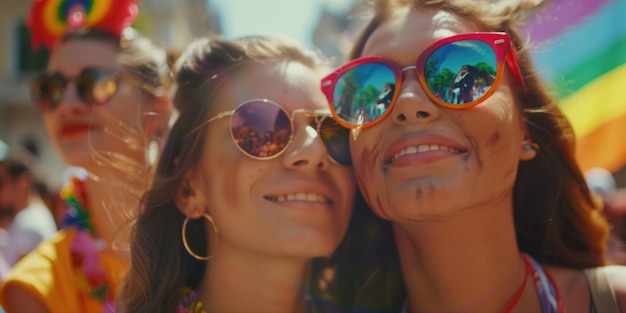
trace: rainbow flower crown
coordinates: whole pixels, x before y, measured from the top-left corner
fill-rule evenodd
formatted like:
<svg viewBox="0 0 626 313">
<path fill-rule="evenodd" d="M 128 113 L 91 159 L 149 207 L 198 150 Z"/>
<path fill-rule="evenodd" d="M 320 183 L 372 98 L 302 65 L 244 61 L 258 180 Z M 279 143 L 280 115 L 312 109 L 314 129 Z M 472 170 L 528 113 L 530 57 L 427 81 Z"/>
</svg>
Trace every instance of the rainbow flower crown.
<svg viewBox="0 0 626 313">
<path fill-rule="evenodd" d="M 37 49 L 42 45 L 48 48 L 53 48 L 62 37 L 69 32 L 82 29 L 99 29 L 121 37 L 124 29 L 132 24 L 138 15 L 137 0 L 35 0 L 26 21 L 31 33 L 31 44 L 33 49 Z"/>
</svg>

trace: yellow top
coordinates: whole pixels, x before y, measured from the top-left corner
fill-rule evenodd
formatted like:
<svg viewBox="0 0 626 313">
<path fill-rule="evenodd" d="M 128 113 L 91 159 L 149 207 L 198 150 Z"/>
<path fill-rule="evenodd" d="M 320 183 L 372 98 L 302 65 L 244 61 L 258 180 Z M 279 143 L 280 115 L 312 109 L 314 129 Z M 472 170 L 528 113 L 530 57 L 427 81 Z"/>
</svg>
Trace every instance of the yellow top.
<svg viewBox="0 0 626 313">
<path fill-rule="evenodd" d="M 43 242 L 34 250 L 18 262 L 8 274 L 0 290 L 0 302 L 5 308 L 7 303 L 6 286 L 19 286 L 30 293 L 41 301 L 51 313 L 59 312 L 114 312 L 114 307 L 108 308 L 99 300 L 89 296 L 90 290 L 81 278 L 82 274 L 81 270 L 72 266 L 72 261 L 70 253 L 70 245 L 77 231 L 74 227 L 60 231 L 51 239 Z M 120 284 L 128 268 L 128 262 L 117 257 L 106 251 L 98 251 L 102 265 L 111 289 L 112 295 L 116 295 Z"/>
</svg>

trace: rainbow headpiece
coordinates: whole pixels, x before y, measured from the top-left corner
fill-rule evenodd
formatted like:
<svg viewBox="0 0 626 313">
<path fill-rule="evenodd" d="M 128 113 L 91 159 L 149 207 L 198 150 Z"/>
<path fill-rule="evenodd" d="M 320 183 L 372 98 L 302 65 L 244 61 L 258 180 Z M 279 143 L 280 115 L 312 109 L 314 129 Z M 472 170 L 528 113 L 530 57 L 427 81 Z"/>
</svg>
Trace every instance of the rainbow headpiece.
<svg viewBox="0 0 626 313">
<path fill-rule="evenodd" d="M 67 33 L 79 29 L 91 29 L 96 28 L 121 36 L 124 29 L 132 24 L 138 14 L 138 9 L 136 4 L 140 0 L 35 0 L 32 6 L 27 21 L 31 34 L 31 44 L 34 50 L 41 45 L 51 48 Z"/>
</svg>

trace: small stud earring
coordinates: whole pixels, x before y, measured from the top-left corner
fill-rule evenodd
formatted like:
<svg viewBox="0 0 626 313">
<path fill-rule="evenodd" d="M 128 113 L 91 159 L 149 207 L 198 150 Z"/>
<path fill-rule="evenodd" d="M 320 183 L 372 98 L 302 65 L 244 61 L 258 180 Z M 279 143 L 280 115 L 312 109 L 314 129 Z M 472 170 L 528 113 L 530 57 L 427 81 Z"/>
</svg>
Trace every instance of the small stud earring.
<svg viewBox="0 0 626 313">
<path fill-rule="evenodd" d="M 532 145 L 528 144 L 524 146 L 524 151 L 528 152 L 529 151 L 533 150 L 533 149 Z"/>
</svg>

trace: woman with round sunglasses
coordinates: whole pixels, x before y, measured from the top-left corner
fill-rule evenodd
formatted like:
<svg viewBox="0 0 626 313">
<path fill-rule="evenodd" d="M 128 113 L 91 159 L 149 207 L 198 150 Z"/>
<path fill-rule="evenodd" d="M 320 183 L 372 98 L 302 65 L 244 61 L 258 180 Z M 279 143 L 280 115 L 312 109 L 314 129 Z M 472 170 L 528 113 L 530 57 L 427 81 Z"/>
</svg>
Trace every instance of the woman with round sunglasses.
<svg viewBox="0 0 626 313">
<path fill-rule="evenodd" d="M 356 183 L 352 172 L 347 130 L 338 125 L 332 118 L 318 84 L 325 71 L 317 57 L 287 39 L 268 37 L 247 37 L 232 41 L 216 37 L 198 39 L 190 45 L 177 62 L 175 75 L 178 88 L 173 101 L 181 113 L 170 134 L 159 162 L 153 183 L 143 199 L 141 212 L 133 229 L 131 249 L 132 266 L 119 299 L 120 310 L 127 312 L 318 312 L 322 310 L 341 311 L 350 300 L 337 301 L 336 296 L 342 292 L 332 275 L 346 277 L 354 263 L 337 261 L 336 256 L 343 255 L 344 261 L 352 258 L 346 251 L 351 242 L 365 239 L 366 235 L 359 235 L 362 224 L 350 226 L 353 240 L 343 242 L 342 247 L 334 254 L 347 232 L 355 196 Z"/>
<path fill-rule="evenodd" d="M 570 125 L 541 81 L 531 63 L 526 44 L 515 29 L 517 19 L 534 12 L 536 1 L 405 1 L 381 0 L 376 2 L 375 15 L 356 42 L 349 62 L 322 80 L 321 84 L 338 122 L 352 130 L 351 150 L 358 183 L 368 203 L 377 215 L 392 222 L 407 294 L 405 301 L 395 304 L 393 309 L 404 312 L 583 312 L 626 312 L 626 271 L 624 267 L 610 266 L 604 255 L 608 227 L 600 214 L 599 203 L 588 189 L 574 157 L 574 136 Z M 376 105 L 376 94 L 387 84 L 395 84 L 395 92 L 390 105 L 380 114 L 368 116 L 369 108 Z"/>
<path fill-rule="evenodd" d="M 120 283 L 129 266 L 124 244 L 128 244 L 124 227 L 132 218 L 131 211 L 137 206 L 141 194 L 147 186 L 150 173 L 150 147 L 166 134 L 171 113 L 173 108 L 167 94 L 171 80 L 165 52 L 145 38 L 126 28 L 137 14 L 134 1 L 109 1 L 113 15 L 106 15 L 107 23 L 92 25 L 94 10 L 83 11 L 74 6 L 72 18 L 80 20 L 80 14 L 85 14 L 83 22 L 73 21 L 83 26 L 70 29 L 57 41 L 48 42 L 51 52 L 45 72 L 31 83 L 34 101 L 42 113 L 44 126 L 53 145 L 68 165 L 83 168 L 87 175 L 71 178 L 62 189 L 61 195 L 68 207 L 61 231 L 54 237 L 23 258 L 12 270 L 2 286 L 0 301 L 7 312 L 112 312 L 115 307 L 115 297 Z M 55 6 L 53 1 L 35 1 L 29 21 L 34 42 L 46 42 L 45 28 L 39 27 L 42 7 Z"/>
</svg>

